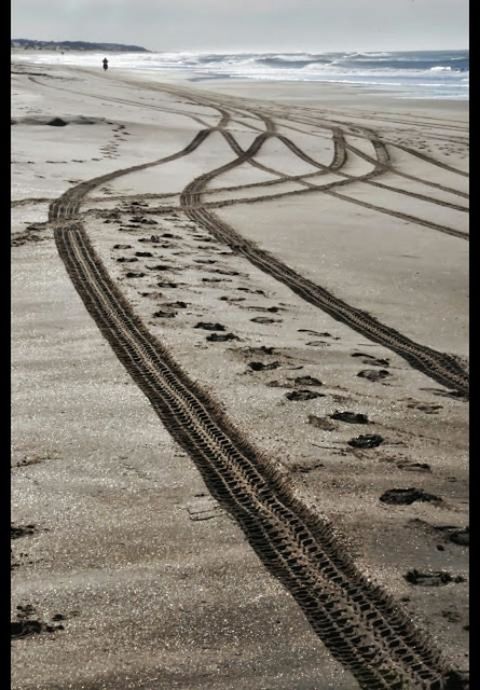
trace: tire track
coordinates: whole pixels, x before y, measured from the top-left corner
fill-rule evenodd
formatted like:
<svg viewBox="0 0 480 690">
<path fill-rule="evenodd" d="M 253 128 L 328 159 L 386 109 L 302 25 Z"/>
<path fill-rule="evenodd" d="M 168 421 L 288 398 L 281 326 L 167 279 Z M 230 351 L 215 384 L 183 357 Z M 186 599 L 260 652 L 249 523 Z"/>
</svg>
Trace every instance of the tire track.
<svg viewBox="0 0 480 690">
<path fill-rule="evenodd" d="M 286 175 L 270 167 L 263 165 L 252 159 L 245 161 L 271 174 L 277 175 L 280 179 L 234 186 L 230 186 L 203 190 L 207 195 L 219 192 L 281 184 L 288 181 L 307 185 L 308 189 L 291 191 L 268 195 L 207 202 L 201 205 L 210 208 L 219 208 L 244 203 L 255 203 L 318 191 L 328 193 L 341 199 L 389 215 L 468 241 L 469 237 L 468 233 L 421 218 L 331 192 L 331 189 L 355 182 L 360 182 L 401 194 L 468 213 L 466 208 L 455 204 L 387 185 L 371 179 L 383 172 L 383 163 L 378 163 L 373 171 L 364 175 L 356 176 L 349 175 L 341 170 L 346 160 L 346 145 L 342 132 L 335 132 L 334 137 L 334 160 L 328 165 L 322 164 L 308 156 L 288 138 L 276 135 L 292 152 L 306 162 L 320 169 L 320 172 L 293 176 Z M 335 171 L 346 179 L 321 185 L 306 183 L 307 178 Z M 235 153 L 239 156 L 244 152 L 231 133 L 217 126 L 210 131 L 220 131 Z M 182 209 L 176 205 L 167 207 L 158 207 L 144 211 L 148 213 L 169 212 Z M 158 195 L 150 194 L 149 198 L 165 198 L 179 196 L 180 191 L 168 194 Z M 385 159 L 385 154 L 382 150 L 382 158 Z M 374 164 L 375 159 L 369 159 Z"/>
<path fill-rule="evenodd" d="M 308 184 L 308 188 L 299 190 L 293 190 L 259 196 L 242 197 L 213 201 L 206 201 L 201 204 L 202 208 L 207 208 L 211 209 L 228 207 L 233 205 L 261 203 L 288 197 L 321 192 L 337 198 L 343 201 L 350 203 L 409 222 L 413 224 L 425 227 L 469 242 L 469 234 L 450 227 L 438 224 L 407 214 L 359 200 L 330 190 L 348 182 L 346 181 L 328 183 L 324 185 L 316 185 L 299 180 L 299 184 Z M 190 206 L 185 205 L 161 206 L 144 209 L 144 213 L 151 214 L 159 214 L 185 210 L 193 210 L 198 207 L 198 204 Z M 292 180 L 281 177 L 276 183 L 284 183 Z M 218 190 L 208 190 L 210 194 Z M 361 178 L 357 181 L 364 182 Z"/>
<path fill-rule="evenodd" d="M 426 180 L 423 178 L 406 173 L 392 166 L 385 169 L 405 179 L 409 179 L 427 186 L 438 189 L 445 192 L 468 199 L 469 198 L 469 194 L 453 188 L 432 181 Z M 349 144 L 347 148 L 361 157 L 370 162 L 375 162 L 372 158 L 357 148 Z"/>
<path fill-rule="evenodd" d="M 309 189 L 286 192 L 275 195 L 268 195 L 264 200 L 270 200 L 305 193 L 309 191 L 322 191 L 326 193 L 335 186 L 343 186 L 348 182 L 358 181 L 399 192 L 399 193 L 460 210 L 466 209 L 449 203 L 436 200 L 404 190 L 394 188 L 369 179 L 382 173 L 385 166 L 389 166 L 389 156 L 385 146 L 376 136 L 370 140 L 377 154 L 377 160 L 373 159 L 351 145 L 346 145 L 342 130 L 337 127 L 331 128 L 334 145 L 334 159 L 329 166 L 320 163 L 306 154 L 293 142 L 288 138 L 282 135 L 274 134 L 275 128 L 270 118 L 249 110 L 249 113 L 263 120 L 268 132 L 279 139 L 296 155 L 307 163 L 325 172 L 336 170 L 348 181 L 340 181 L 323 186 L 308 185 Z M 469 239 L 468 234 L 418 217 L 393 211 L 387 208 L 353 199 L 347 196 L 337 195 L 345 201 L 400 218 L 461 239 Z M 341 170 L 346 161 L 346 148 L 348 148 L 375 166 L 374 171 L 363 176 L 351 176 Z M 210 103 L 203 98 L 198 98 L 194 102 L 198 101 L 204 105 L 208 104 L 219 112 L 221 118 L 217 128 L 224 136 L 227 142 L 238 156 L 242 155 L 242 150 L 231 133 L 225 130 L 230 120 L 230 115 L 223 107 Z M 239 203 L 257 203 L 263 201 L 263 197 L 253 197 L 234 200 L 228 200 L 217 202 L 207 202 L 208 207 L 222 207 Z M 264 184 L 273 184 L 285 181 L 294 181 L 292 178 L 272 169 L 262 165 L 250 158 L 248 162 L 262 169 L 277 175 L 281 178 L 278 182 L 274 181 Z M 261 183 L 254 183 L 260 187 Z M 301 178 L 296 178 L 302 183 Z"/>
<path fill-rule="evenodd" d="M 260 197 L 255 197 L 203 203 L 203 207 L 221 207 L 241 203 L 254 203 L 317 191 L 328 193 L 341 199 L 405 220 L 464 239 L 469 239 L 467 234 L 449 227 L 434 223 L 430 221 L 373 204 L 356 200 L 340 194 L 329 191 L 336 187 L 343 186 L 355 182 L 374 183 L 371 178 L 382 174 L 389 160 L 388 152 L 382 143 L 375 140 L 371 140 L 378 156 L 376 161 L 372 160 L 374 167 L 372 171 L 363 175 L 353 176 L 340 170 L 346 161 L 346 151 L 347 147 L 342 132 L 336 132 L 334 161 L 328 166 L 317 161 L 305 153 L 293 142 L 288 138 L 282 135 L 276 137 L 299 158 L 305 162 L 320 169 L 322 173 L 331 172 L 334 168 L 338 174 L 346 179 L 332 182 L 324 185 L 316 185 L 305 181 L 306 175 L 297 178 L 298 183 L 307 185 L 308 189 L 291 191 Z M 249 158 L 248 162 L 258 168 L 281 177 L 278 183 L 293 179 L 276 170 Z M 242 150 L 239 146 L 231 143 L 232 135 L 228 138 L 224 135 L 234 151 L 239 155 Z M 416 196 L 403 189 L 403 193 L 409 196 Z M 426 196 L 424 199 L 430 201 Z M 387 189 L 391 188 L 385 185 Z"/>
<path fill-rule="evenodd" d="M 443 129 L 444 127 L 464 130 L 468 127 L 464 122 L 452 120 L 453 119 L 434 116 L 430 115 L 427 117 L 419 115 L 415 115 L 415 119 L 399 120 L 398 117 L 392 118 L 382 112 L 381 118 L 388 122 L 392 122 L 396 124 L 420 124 L 423 126 Z M 296 105 L 292 107 L 297 111 L 318 114 L 325 112 L 332 114 L 344 115 L 344 111 L 341 111 L 329 108 L 328 111 L 307 106 Z M 349 108 L 349 112 L 358 119 L 371 120 L 376 112 L 361 110 L 357 108 Z M 411 117 L 407 114 L 402 114 L 401 117 Z"/>
<path fill-rule="evenodd" d="M 388 184 L 370 180 L 359 180 L 366 183 L 366 184 L 407 196 L 437 205 L 446 207 L 458 211 L 467 213 L 469 212 L 469 208 L 440 199 L 409 190 L 406 190 L 402 188 L 392 186 Z M 392 170 L 392 174 L 397 174 L 396 171 Z"/>
<path fill-rule="evenodd" d="M 49 211 L 49 221 L 53 222 L 67 218 L 75 217 L 78 213 L 80 204 L 86 194 L 101 184 L 112 180 L 118 177 L 172 161 L 187 155 L 192 152 L 203 143 L 215 128 L 200 130 L 186 147 L 178 152 L 154 161 L 141 164 L 117 170 L 78 184 L 71 188 L 56 200 L 50 204 Z"/>
<path fill-rule="evenodd" d="M 318 168 L 324 173 L 334 171 L 346 180 L 338 181 L 322 186 L 308 184 L 310 190 L 327 191 L 337 186 L 341 186 L 355 182 L 360 182 L 418 199 L 464 212 L 468 212 L 467 208 L 452 203 L 381 183 L 372 179 L 372 178 L 384 173 L 387 166 L 389 167 L 389 157 L 385 145 L 379 140 L 370 140 L 378 155 L 378 159 L 373 159 L 366 155 L 360 156 L 375 166 L 371 172 L 357 176 L 351 175 L 341 170 L 346 161 L 347 149 L 358 154 L 363 152 L 346 143 L 342 133 L 335 132 L 335 160 L 328 166 L 317 161 L 303 152 L 296 144 L 286 137 L 280 135 L 276 135 L 294 154 L 307 163 Z M 469 234 L 410 214 L 406 214 L 374 204 L 363 202 L 344 196 L 338 195 L 342 199 L 405 220 L 463 239 L 469 239 Z M 279 175 L 283 174 L 271 168 L 250 160 L 250 163 L 264 170 Z M 269 199 L 303 192 L 286 192 L 286 193 L 268 197 Z M 255 197 L 252 201 L 260 201 L 262 197 Z M 302 177 L 295 178 L 302 184 Z M 284 179 L 292 179 L 284 175 Z M 241 203 L 248 203 L 246 199 Z"/>
<path fill-rule="evenodd" d="M 389 146 L 402 150 L 428 163 L 444 169 L 448 171 L 469 178 L 469 173 L 461 170 L 436 159 L 410 147 L 390 141 L 382 137 L 382 141 L 389 144 Z"/>
<path fill-rule="evenodd" d="M 373 204 L 333 191 L 326 190 L 325 192 L 331 196 L 353 204 L 389 215 L 393 216 L 402 220 L 426 227 L 457 238 L 469 241 L 469 237 L 468 233 L 454 229 L 448 226 L 444 226 L 412 215 L 397 211 L 393 211 L 390 209 Z"/>
<path fill-rule="evenodd" d="M 258 268 L 286 285 L 305 300 L 318 307 L 336 319 L 346 324 L 369 339 L 389 348 L 403 358 L 412 366 L 444 386 L 457 390 L 464 395 L 468 395 L 468 378 L 466 373 L 454 358 L 417 343 L 391 328 L 383 324 L 366 312 L 351 306 L 328 291 L 302 276 L 282 262 L 239 235 L 235 230 L 213 213 L 202 207 L 202 191 L 212 179 L 253 157 L 258 151 L 269 134 L 258 136 L 247 150 L 238 155 L 237 159 L 195 179 L 184 190 L 180 198 L 180 204 L 189 218 L 199 223 L 215 237 L 243 255 Z M 385 155 L 381 143 L 378 148 Z"/>
<path fill-rule="evenodd" d="M 290 182 L 304 183 L 312 178 L 322 175 L 324 171 L 295 175 L 285 175 L 271 168 L 265 168 L 259 164 L 255 165 L 278 176 L 278 179 L 267 180 L 259 182 L 204 189 L 203 194 L 209 196 L 214 194 L 245 189 L 274 186 Z M 363 176 L 349 176 L 353 182 L 360 182 L 393 192 L 446 207 L 457 211 L 469 213 L 469 208 L 449 202 L 379 182 Z M 288 192 L 274 195 L 241 198 L 217 202 L 207 202 L 203 204 L 213 208 L 238 203 L 251 203 L 274 198 L 279 198 L 292 193 Z M 109 196 L 109 201 L 145 199 L 165 199 L 180 196 L 181 190 L 176 192 L 163 193 L 136 194 L 117 196 Z M 152 213 L 161 212 L 163 207 L 144 208 L 144 213 Z M 311 185 L 312 190 L 325 191 L 330 188 L 326 185 L 317 186 Z M 90 202 L 104 202 L 104 197 L 91 197 Z M 308 190 L 301 190 L 297 193 L 304 193 Z M 328 166 L 332 172 L 332 163 Z M 177 211 L 181 207 L 175 207 Z M 336 173 L 345 175 L 347 173 Z"/>
<path fill-rule="evenodd" d="M 81 224 L 74 221 L 55 230 L 55 238 L 60 255 L 75 286 L 90 313 L 122 363 L 145 394 L 170 433 L 193 459 L 212 494 L 235 519 L 265 566 L 295 598 L 313 629 L 339 661 L 352 672 L 361 687 L 370 690 L 385 690 L 395 688 L 446 688 L 456 672 L 447 667 L 428 639 L 414 627 L 409 619 L 380 588 L 376 587 L 359 572 L 336 536 L 329 521 L 318 516 L 301 503 L 275 463 L 263 457 L 239 435 L 210 398 L 182 372 L 166 350 L 144 327 L 113 283 L 89 241 Z M 71 215 L 71 211 L 64 211 L 66 221 Z"/>
<path fill-rule="evenodd" d="M 348 148 L 368 161 L 377 164 L 379 164 L 358 149 L 349 145 L 345 146 L 345 142 L 342 129 L 336 125 L 331 124 L 322 126 L 332 132 L 335 151 L 336 160 L 329 166 L 331 170 L 340 170 L 346 162 L 346 149 Z M 221 116 L 221 120 L 217 126 L 221 129 L 225 128 L 231 119 L 229 114 L 225 108 L 206 98 L 186 92 L 175 87 L 166 87 L 164 84 L 161 90 L 176 96 L 180 95 L 191 99 L 194 104 L 200 104 L 217 110 Z M 381 183 L 363 179 L 365 183 L 387 189 L 392 189 L 401 194 L 424 200 L 458 210 L 468 212 L 465 208 L 445 201 L 429 198 L 425 196 L 399 188 L 392 188 Z M 246 112 L 251 116 L 262 121 L 266 125 L 267 131 L 275 131 L 275 125 L 271 117 L 259 111 L 244 107 L 242 108 L 234 107 L 235 112 Z M 407 174 L 397 170 L 391 169 L 397 175 L 467 198 L 468 194 L 416 177 Z M 390 145 L 400 148 L 427 161 L 466 176 L 467 174 L 421 153 L 388 141 Z M 464 239 L 468 239 L 468 235 L 450 228 L 433 223 L 429 225 L 427 221 L 420 219 L 419 224 Z M 152 110 L 172 112 L 184 115 L 201 124 L 207 126 L 204 121 L 183 111 L 150 104 L 142 104 L 142 106 Z M 88 97 L 131 105 L 139 105 L 136 101 L 114 97 L 96 96 L 86 93 Z M 77 93 L 67 88 L 45 83 L 36 79 L 32 80 L 41 85 Z M 326 168 L 309 157 L 305 161 L 320 168 Z M 342 172 L 341 174 L 352 180 L 360 179 Z M 300 151 L 292 141 L 288 140 L 292 147 L 292 153 L 296 149 Z M 389 213 L 388 209 L 379 207 L 380 212 Z M 377 147 L 382 143 L 376 138 L 374 143 Z M 261 197 L 255 197 L 252 201 L 256 202 L 261 201 Z M 367 140 L 373 141 L 366 135 Z M 223 101 L 217 98 L 220 104 Z M 279 135 L 279 140 L 283 137 Z"/>
<path fill-rule="evenodd" d="M 209 490 L 238 523 L 250 544 L 271 574 L 279 580 L 296 601 L 316 634 L 365 690 L 401 690 L 408 688 L 426 690 L 447 690 L 460 686 L 457 673 L 446 664 L 440 653 L 395 602 L 358 570 L 329 522 L 301 502 L 277 463 L 261 454 L 247 442 L 220 411 L 214 401 L 183 372 L 160 342 L 153 337 L 134 313 L 97 256 L 78 217 L 81 200 L 95 187 L 119 176 L 171 161 L 194 151 L 211 134 L 212 129 L 201 130 L 182 151 L 156 161 L 118 170 L 73 187 L 51 204 L 49 213 L 58 250 L 75 287 L 92 317 L 126 369 L 145 394 L 170 433 L 188 453 L 200 471 Z M 274 130 L 266 119 L 267 132 L 260 134 L 246 151 L 240 151 L 235 160 L 193 181 L 181 195 L 201 204 L 202 188 L 210 179 L 251 159 Z M 217 223 L 215 229 L 246 255 L 256 249 L 223 223 Z M 277 265 L 291 276 L 296 274 L 263 251 L 255 259 L 270 261 L 269 271 L 274 276 Z M 201 208 L 194 208 L 195 212 L 212 224 L 212 215 Z M 310 289 L 309 282 L 298 276 L 302 290 Z"/>
<path fill-rule="evenodd" d="M 445 191 L 451 193 L 467 198 L 469 195 L 453 188 L 450 188 L 440 184 L 404 173 L 392 167 L 391 170 L 399 175 Z M 409 148 L 410 147 L 403 147 L 405 151 L 424 159 L 428 163 L 444 168 L 446 165 L 451 172 L 468 177 L 468 173 L 448 165 L 432 157 Z M 350 123 L 335 121 L 325 121 L 323 125 L 315 121 L 305 120 L 300 120 L 297 118 L 285 116 L 283 113 L 282 118 L 289 122 L 298 122 L 323 129 L 337 127 L 340 125 L 351 127 Z M 367 160 L 374 161 L 365 154 L 351 145 L 346 146 L 358 155 L 362 155 Z M 387 143 L 393 147 L 402 148 L 402 146 L 382 137 L 378 140 L 387 145 Z M 363 135 L 355 132 L 355 136 L 361 136 L 370 141 L 372 140 L 367 131 L 363 126 L 362 129 L 368 133 Z"/>
<path fill-rule="evenodd" d="M 145 84 L 144 88 L 155 91 L 160 90 L 167 93 L 189 99 L 193 104 L 197 103 L 219 110 L 219 104 L 224 104 L 238 112 L 245 112 L 255 118 L 269 123 L 267 129 L 274 127 L 272 116 L 278 114 L 278 107 L 271 106 L 269 110 L 271 114 L 265 114 L 266 107 L 263 103 L 260 109 L 254 110 L 250 107 L 232 105 L 236 103 L 243 103 L 246 99 L 231 97 L 227 99 L 211 92 L 203 97 L 198 94 L 194 94 L 178 87 Z M 384 141 L 426 161 L 460 175 L 469 177 L 467 173 L 432 157 L 405 146 L 383 139 Z M 464 125 L 457 125 L 446 119 L 438 118 L 439 124 L 428 121 L 423 122 L 428 126 L 444 129 L 465 129 Z M 308 116 L 312 115 L 318 117 L 319 111 L 308 107 L 295 106 L 286 111 L 290 114 L 285 119 L 291 122 L 291 111 L 306 112 Z M 338 125 L 350 127 L 350 123 L 324 118 L 324 128 L 342 131 Z M 121 98 L 109 97 L 113 101 L 133 105 L 139 105 L 136 101 Z M 141 106 L 156 110 L 167 110 L 166 108 L 145 104 Z M 382 114 L 382 121 L 390 121 L 401 124 L 403 121 L 395 119 L 388 119 Z M 169 112 L 176 112 L 190 117 L 190 114 L 180 110 L 168 109 Z M 32 80 L 44 86 L 50 86 L 54 88 L 65 88 L 43 83 L 36 79 Z M 424 121 L 416 120 L 414 121 L 404 121 L 405 125 Z M 309 121 L 308 124 L 318 127 L 318 123 Z M 191 118 L 203 124 L 199 118 Z M 133 83 L 123 78 L 124 83 Z M 371 120 L 371 113 L 366 116 Z M 285 113 L 281 113 L 281 117 L 285 117 Z M 246 123 L 242 123 L 247 126 L 251 126 Z M 87 97 L 92 95 L 86 93 Z M 335 111 L 327 111 L 331 113 Z"/>
<path fill-rule="evenodd" d="M 305 182 L 305 177 L 298 180 L 300 184 L 305 184 L 310 189 L 302 191 L 292 192 L 269 196 L 268 198 L 279 198 L 286 195 L 305 193 L 305 191 L 322 191 L 345 201 L 359 205 L 410 222 L 465 240 L 469 241 L 469 234 L 441 224 L 375 204 L 359 200 L 331 191 L 334 187 L 341 187 L 355 182 L 359 182 L 436 204 L 464 212 L 468 212 L 467 208 L 399 188 L 395 188 L 372 179 L 384 173 L 389 159 L 387 150 L 379 140 L 375 150 L 381 155 L 377 160 L 368 158 L 375 167 L 372 171 L 363 175 L 356 176 L 350 175 L 339 169 L 336 173 L 346 179 L 342 181 L 337 181 L 321 186 Z M 319 168 L 324 172 L 332 170 L 308 156 L 296 145 L 286 138 L 280 137 L 292 152 L 309 164 Z M 343 138 L 344 157 L 346 161 L 346 149 L 350 149 L 356 153 L 360 151 L 347 144 Z M 256 166 L 273 173 L 276 172 L 271 168 L 260 166 L 257 162 Z M 260 196 L 250 201 L 261 201 Z"/>
<path fill-rule="evenodd" d="M 381 122 L 390 122 L 396 124 L 414 125 L 422 128 L 426 127 L 435 130 L 444 130 L 449 129 L 461 132 L 468 132 L 468 125 L 463 123 L 455 123 L 448 119 L 432 118 L 428 121 L 415 114 L 415 119 L 409 120 L 405 120 L 393 119 L 382 113 L 380 117 L 376 118 L 374 113 L 366 111 L 364 115 L 352 108 L 348 109 L 354 118 L 368 121 L 377 120 Z M 322 110 L 307 108 L 296 105 L 288 108 L 288 113 L 294 113 L 309 117 L 319 117 L 325 121 L 338 122 L 343 125 L 347 124 L 351 127 L 351 124 L 344 121 L 331 120 L 331 115 L 336 115 L 345 116 L 344 112 L 333 110 L 335 109 Z M 278 105 L 274 111 L 278 115 Z M 356 122 L 353 124 L 363 127 Z"/>
<path fill-rule="evenodd" d="M 352 307 L 325 289 L 300 275 L 267 252 L 261 250 L 243 238 L 213 213 L 201 208 L 201 197 L 206 184 L 219 175 L 253 158 L 268 137 L 277 136 L 275 126 L 270 117 L 244 108 L 264 121 L 267 131 L 259 134 L 245 152 L 234 142 L 239 152 L 235 160 L 197 178 L 190 183 L 181 194 L 180 203 L 189 218 L 201 224 L 218 239 L 245 256 L 254 265 L 284 283 L 305 300 L 320 308 L 337 320 L 341 321 L 371 340 L 385 346 L 398 354 L 414 367 L 442 385 L 457 390 L 464 395 L 468 395 L 468 378 L 466 373 L 454 358 L 422 345 L 418 344 L 359 309 Z M 77 212 L 81 198 L 99 184 L 107 182 L 119 176 L 171 161 L 191 152 L 204 141 L 214 128 L 199 131 L 192 141 L 180 152 L 156 161 L 120 170 L 77 185 L 50 205 L 49 220 L 54 222 L 65 211 Z M 380 168 L 388 163 L 388 153 L 383 143 L 375 138 L 372 142 L 376 150 L 377 160 L 370 158 L 357 149 L 358 154 L 365 157 Z M 228 122 L 229 115 L 222 107 L 212 104 L 221 114 L 220 128 Z M 304 154 L 297 146 L 291 142 L 292 149 Z M 165 89 L 178 95 L 178 89 Z M 230 134 L 231 142 L 235 138 Z M 314 160 L 307 156 L 307 160 Z"/>
</svg>

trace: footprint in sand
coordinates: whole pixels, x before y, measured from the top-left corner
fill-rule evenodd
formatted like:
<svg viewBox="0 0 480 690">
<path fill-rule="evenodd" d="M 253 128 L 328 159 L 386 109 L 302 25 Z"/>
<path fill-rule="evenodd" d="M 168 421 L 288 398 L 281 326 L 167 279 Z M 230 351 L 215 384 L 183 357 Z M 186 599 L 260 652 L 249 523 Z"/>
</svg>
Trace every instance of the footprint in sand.
<svg viewBox="0 0 480 690">
<path fill-rule="evenodd" d="M 157 285 L 159 288 L 172 289 L 178 288 L 180 284 L 174 282 L 170 282 L 166 281 L 164 282 L 158 282 Z"/>
<path fill-rule="evenodd" d="M 248 363 L 249 368 L 254 371 L 268 371 L 276 369 L 281 366 L 278 361 L 274 361 L 266 364 L 261 362 L 253 361 Z"/>
<path fill-rule="evenodd" d="M 373 382 L 377 382 L 391 376 L 390 372 L 385 369 L 381 369 L 377 370 L 365 369 L 367 370 L 361 370 L 357 375 L 358 377 L 367 379 L 369 381 Z"/>
<path fill-rule="evenodd" d="M 268 317 L 264 317 L 258 316 L 260 317 L 255 317 L 249 320 L 252 322 L 261 324 L 265 324 L 282 323 L 282 319 L 273 319 Z"/>
<path fill-rule="evenodd" d="M 327 337 L 335 340 L 339 340 L 341 339 L 337 336 L 333 336 L 328 332 L 318 332 L 313 330 L 307 329 L 297 329 L 297 332 L 304 333 L 305 333 L 319 337 Z"/>
<path fill-rule="evenodd" d="M 452 390 L 448 390 L 432 388 L 420 388 L 420 390 L 428 392 L 441 397 L 447 397 L 455 399 L 465 399 L 465 394 L 460 391 Z"/>
<path fill-rule="evenodd" d="M 199 322 L 193 327 L 196 329 L 201 329 L 211 331 L 225 331 L 225 326 L 221 325 L 223 324 L 208 322 Z"/>
<path fill-rule="evenodd" d="M 211 333 L 206 339 L 207 341 L 212 342 L 223 342 L 236 340 L 240 340 L 238 337 L 231 333 L 225 333 L 227 334 L 219 333 Z"/>
<path fill-rule="evenodd" d="M 395 464 L 398 468 L 406 471 L 429 472 L 431 472 L 431 466 L 427 463 L 422 463 L 407 461 L 400 461 Z"/>
<path fill-rule="evenodd" d="M 449 528 L 443 528 L 448 530 L 448 537 L 449 541 L 460 546 L 469 547 L 469 527 L 461 528 L 460 529 L 447 527 Z"/>
<path fill-rule="evenodd" d="M 457 611 L 449 609 L 451 610 L 443 610 L 441 613 L 442 617 L 446 619 L 449 623 L 458 623 L 460 622 L 462 618 L 460 614 Z"/>
<path fill-rule="evenodd" d="M 23 525 L 16 525 L 13 523 L 11 523 L 10 532 L 10 536 L 12 540 L 18 539 L 27 536 L 33 535 L 37 531 L 37 527 L 33 524 Z"/>
<path fill-rule="evenodd" d="M 237 297 L 239 298 L 225 296 L 221 296 L 220 298 L 219 296 L 219 300 L 233 303 L 246 301 L 245 300 L 246 298 Z"/>
<path fill-rule="evenodd" d="M 377 358 L 369 354 L 363 353 L 354 353 L 350 355 L 353 357 L 363 357 L 362 363 L 370 365 L 370 366 L 387 367 L 390 365 L 389 359 L 385 359 Z"/>
<path fill-rule="evenodd" d="M 171 249 L 176 245 L 174 245 L 170 242 L 161 242 L 160 239 L 154 239 L 154 235 L 151 236 L 153 237 L 140 237 L 139 242 L 150 242 L 153 244 L 157 244 L 159 249 Z"/>
<path fill-rule="evenodd" d="M 157 264 L 159 265 L 151 266 L 146 266 L 147 269 L 151 271 L 161 271 L 159 272 L 166 271 L 175 271 L 178 269 L 173 269 L 172 266 L 164 264 Z"/>
<path fill-rule="evenodd" d="M 420 528 L 429 533 L 433 533 L 435 536 L 440 535 L 445 542 L 449 542 L 464 547 L 469 547 L 469 526 L 462 527 L 451 525 L 433 525 L 423 520 L 416 518 L 411 520 L 406 524 L 415 528 Z"/>
<path fill-rule="evenodd" d="M 303 474 L 307 474 L 317 469 L 325 468 L 325 465 L 318 461 L 314 461 L 310 464 L 304 463 L 292 463 L 290 466 L 290 470 L 293 472 L 297 472 Z"/>
<path fill-rule="evenodd" d="M 232 270 L 212 269 L 208 272 L 228 276 L 238 276 L 247 277 L 247 274 L 238 272 L 239 271 Z"/>
<path fill-rule="evenodd" d="M 307 386 L 323 386 L 322 382 L 316 378 L 309 375 L 297 377 L 293 379 L 296 385 Z"/>
<path fill-rule="evenodd" d="M 252 356 L 273 355 L 275 352 L 275 348 L 268 346 L 260 346 L 256 347 L 251 347 L 245 348 L 244 352 L 248 356 Z"/>
<path fill-rule="evenodd" d="M 159 310 L 155 312 L 151 315 L 155 318 L 172 318 L 176 317 L 177 313 L 177 312 L 173 311 L 169 311 Z"/>
<path fill-rule="evenodd" d="M 270 307 L 263 307 L 250 305 L 252 306 L 250 306 L 245 307 L 249 310 L 264 312 L 273 313 L 277 313 L 284 310 L 282 308 L 274 306 Z"/>
<path fill-rule="evenodd" d="M 349 411 L 335 411 L 333 414 L 329 415 L 332 419 L 352 424 L 366 424 L 370 423 L 367 415 L 360 413 L 356 413 Z"/>
<path fill-rule="evenodd" d="M 164 297 L 163 293 L 158 292 L 142 291 L 138 291 L 138 294 L 143 297 L 147 297 L 153 300 L 158 300 L 163 298 Z"/>
<path fill-rule="evenodd" d="M 43 633 L 52 633 L 58 631 L 64 630 L 64 626 L 57 621 L 66 620 L 67 616 L 59 613 L 52 616 L 51 621 L 58 624 L 51 625 L 39 619 L 35 607 L 29 604 L 25 605 L 18 605 L 16 608 L 17 612 L 15 621 L 11 621 L 10 625 L 11 631 L 11 638 L 12 640 Z M 70 614 L 71 616 L 79 614 L 75 611 Z"/>
<path fill-rule="evenodd" d="M 238 287 L 237 290 L 246 292 L 254 294 L 258 294 L 266 297 L 267 296 L 265 292 L 262 290 L 261 289 L 253 290 L 249 288 L 243 287 Z"/>
<path fill-rule="evenodd" d="M 406 400 L 408 401 L 407 407 L 410 409 L 415 409 L 425 413 L 426 414 L 437 414 L 444 407 L 440 404 L 428 403 L 421 402 L 410 398 Z"/>
<path fill-rule="evenodd" d="M 332 431 L 337 430 L 338 426 L 325 417 L 320 417 L 313 415 L 308 415 L 308 423 L 313 426 L 320 429 L 327 431 Z"/>
<path fill-rule="evenodd" d="M 377 447 L 382 444 L 384 440 L 382 436 L 377 434 L 371 435 L 361 435 L 348 441 L 348 445 L 354 448 L 359 448 L 363 449 L 368 448 L 373 448 Z"/>
<path fill-rule="evenodd" d="M 314 391 L 303 389 L 291 391 L 284 396 L 291 401 L 305 401 L 320 397 L 325 397 L 325 395 Z"/>
<path fill-rule="evenodd" d="M 386 490 L 379 499 L 380 501 L 389 505 L 409 505 L 416 501 L 429 502 L 438 504 L 442 502 L 442 499 L 435 495 L 427 493 L 421 489 L 412 487 L 405 489 L 403 488 Z"/>
<path fill-rule="evenodd" d="M 413 569 L 404 574 L 404 579 L 411 584 L 422 586 L 436 586 L 434 587 L 445 585 L 451 583 L 461 583 L 466 581 L 464 577 L 460 576 L 453 576 L 449 573 L 445 571 L 435 571 L 423 572 Z"/>
<path fill-rule="evenodd" d="M 183 309 L 188 307 L 188 304 L 182 301 L 175 301 L 173 302 L 168 302 L 163 304 L 162 306 L 170 308 Z"/>
</svg>

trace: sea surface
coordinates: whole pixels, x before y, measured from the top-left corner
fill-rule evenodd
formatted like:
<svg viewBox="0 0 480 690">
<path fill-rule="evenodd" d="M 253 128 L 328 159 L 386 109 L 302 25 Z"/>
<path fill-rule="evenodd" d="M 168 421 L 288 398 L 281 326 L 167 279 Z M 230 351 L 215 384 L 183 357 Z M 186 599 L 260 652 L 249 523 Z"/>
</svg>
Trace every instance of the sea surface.
<svg viewBox="0 0 480 690">
<path fill-rule="evenodd" d="M 404 98 L 469 99 L 469 50 L 445 51 L 297 53 L 211 53 L 201 52 L 139 53 L 120 53 L 107 55 L 112 67 L 142 71 L 176 72 L 193 81 L 212 79 L 228 79 L 343 83 L 354 85 L 362 85 L 389 91 L 395 96 Z M 18 53 L 15 57 L 37 63 L 74 64 L 88 66 L 99 66 L 104 55 L 97 53 L 56 53 L 44 54 L 31 51 L 27 54 Z"/>
</svg>

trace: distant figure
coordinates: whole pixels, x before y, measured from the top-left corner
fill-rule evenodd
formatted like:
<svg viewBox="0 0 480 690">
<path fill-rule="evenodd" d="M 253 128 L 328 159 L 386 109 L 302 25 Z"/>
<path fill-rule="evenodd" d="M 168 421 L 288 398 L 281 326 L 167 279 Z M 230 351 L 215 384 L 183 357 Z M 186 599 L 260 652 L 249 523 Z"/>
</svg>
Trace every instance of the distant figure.
<svg viewBox="0 0 480 690">
<path fill-rule="evenodd" d="M 104 58 L 103 61 L 103 69 L 106 71 L 108 68 L 108 62 L 107 58 Z"/>
</svg>

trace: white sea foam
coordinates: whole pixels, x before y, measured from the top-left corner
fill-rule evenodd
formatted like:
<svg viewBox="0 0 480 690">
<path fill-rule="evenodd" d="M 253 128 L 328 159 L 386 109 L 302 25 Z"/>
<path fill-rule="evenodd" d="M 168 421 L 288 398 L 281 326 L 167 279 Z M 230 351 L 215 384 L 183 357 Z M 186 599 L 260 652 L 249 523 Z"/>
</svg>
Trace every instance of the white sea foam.
<svg viewBox="0 0 480 690">
<path fill-rule="evenodd" d="M 373 52 L 315 53 L 304 52 L 292 53 L 217 53 L 183 51 L 160 53 L 116 53 L 108 56 L 112 68 L 131 70 L 167 72 L 181 72 L 183 77 L 195 79 L 228 78 L 248 80 L 337 82 L 380 87 L 390 89 L 407 90 L 411 97 L 425 97 L 426 92 L 430 97 L 468 98 L 469 72 L 468 51 Z M 23 59 L 38 63 L 52 63 L 70 65 L 100 66 L 104 53 L 71 53 L 33 53 L 16 55 L 17 59 Z"/>
</svg>

